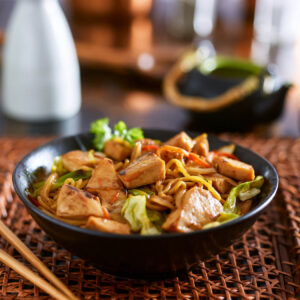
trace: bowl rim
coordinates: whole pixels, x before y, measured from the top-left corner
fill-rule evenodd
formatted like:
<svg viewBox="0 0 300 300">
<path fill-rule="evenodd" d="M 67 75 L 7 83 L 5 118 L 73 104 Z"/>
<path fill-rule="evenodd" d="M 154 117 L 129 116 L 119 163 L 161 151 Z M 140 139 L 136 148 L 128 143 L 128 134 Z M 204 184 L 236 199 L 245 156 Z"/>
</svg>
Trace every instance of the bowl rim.
<svg viewBox="0 0 300 300">
<path fill-rule="evenodd" d="M 278 189 L 279 179 L 276 169 L 268 160 L 250 149 L 230 141 L 222 139 L 212 134 L 208 134 L 208 138 L 211 137 L 222 142 L 229 142 L 234 144 L 241 149 L 247 151 L 261 159 L 271 170 L 275 178 L 275 185 L 271 185 L 271 188 L 265 199 L 250 211 L 244 215 L 233 220 L 212 228 L 202 229 L 185 233 L 168 233 L 156 235 L 147 235 L 131 234 L 125 235 L 123 234 L 109 233 L 88 229 L 73 225 L 67 223 L 59 220 L 45 213 L 32 203 L 28 198 L 23 196 L 24 191 L 21 190 L 19 186 L 17 173 L 23 168 L 23 163 L 31 156 L 39 152 L 43 148 L 55 142 L 59 142 L 69 138 L 75 138 L 79 136 L 85 136 L 90 135 L 90 133 L 83 133 L 55 138 L 47 142 L 32 150 L 19 161 L 15 167 L 12 176 L 13 185 L 16 193 L 27 209 L 34 212 L 36 214 L 41 218 L 55 224 L 55 225 L 64 227 L 69 230 L 74 231 L 80 234 L 85 234 L 91 236 L 122 239 L 129 240 L 127 239 L 142 240 L 160 239 L 171 238 L 182 238 L 195 235 L 198 235 L 205 232 L 205 234 L 212 234 L 220 229 L 224 229 L 238 224 L 250 219 L 256 215 L 259 215 L 271 202 L 275 196 Z M 157 131 L 169 133 L 176 133 L 176 131 L 165 129 L 161 130 L 156 128 L 142 128 L 146 131 Z M 199 132 L 193 131 L 186 132 L 194 134 L 199 134 Z"/>
</svg>

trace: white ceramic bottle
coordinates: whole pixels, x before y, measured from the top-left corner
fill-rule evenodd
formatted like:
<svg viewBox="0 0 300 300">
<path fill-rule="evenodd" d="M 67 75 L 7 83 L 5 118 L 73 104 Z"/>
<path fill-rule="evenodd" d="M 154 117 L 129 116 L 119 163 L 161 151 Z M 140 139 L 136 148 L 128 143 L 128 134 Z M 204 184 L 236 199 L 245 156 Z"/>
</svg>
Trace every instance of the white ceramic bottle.
<svg viewBox="0 0 300 300">
<path fill-rule="evenodd" d="M 2 109 L 5 114 L 12 118 L 29 121 L 37 121 L 60 120 L 73 116 L 80 110 L 81 103 L 80 74 L 78 60 L 72 36 L 65 17 L 57 0 L 18 0 L 15 7 L 7 29 L 3 55 L 3 82 Z"/>
</svg>

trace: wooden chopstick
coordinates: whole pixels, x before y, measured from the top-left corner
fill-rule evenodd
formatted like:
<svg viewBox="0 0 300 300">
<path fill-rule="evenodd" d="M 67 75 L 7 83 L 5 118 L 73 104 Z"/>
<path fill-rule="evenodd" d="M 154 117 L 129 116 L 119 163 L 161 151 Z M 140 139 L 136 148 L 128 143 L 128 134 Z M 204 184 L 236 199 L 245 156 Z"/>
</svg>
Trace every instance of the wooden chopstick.
<svg viewBox="0 0 300 300">
<path fill-rule="evenodd" d="M 12 244 L 19 253 L 48 279 L 59 291 L 58 291 L 47 282 L 34 273 L 29 269 L 17 261 L 1 249 L 1 254 L 0 259 L 3 263 L 9 265 L 13 269 L 48 293 L 53 297 L 58 298 L 58 296 L 53 296 L 50 292 L 54 293 L 54 289 L 58 293 L 64 293 L 65 297 L 64 299 L 74 299 L 78 300 L 78 298 L 70 291 L 66 285 L 62 282 L 47 268 L 45 264 L 36 257 L 33 253 L 13 232 L 0 220 L 0 234 L 11 244 Z M 32 274 L 34 274 L 35 279 L 33 280 Z M 39 279 L 38 283 L 36 280 L 37 276 Z M 8 264 L 7 257 L 9 257 L 9 262 Z M 53 287 L 51 290 L 49 286 Z M 62 297 L 58 299 L 63 299 Z"/>
<path fill-rule="evenodd" d="M 70 300 L 70 296 L 67 296 L 56 288 L 54 287 L 42 278 L 36 274 L 27 267 L 18 261 L 1 249 L 0 250 L 0 259 L 4 264 L 8 266 L 27 279 L 56 299 L 65 300 Z"/>
</svg>

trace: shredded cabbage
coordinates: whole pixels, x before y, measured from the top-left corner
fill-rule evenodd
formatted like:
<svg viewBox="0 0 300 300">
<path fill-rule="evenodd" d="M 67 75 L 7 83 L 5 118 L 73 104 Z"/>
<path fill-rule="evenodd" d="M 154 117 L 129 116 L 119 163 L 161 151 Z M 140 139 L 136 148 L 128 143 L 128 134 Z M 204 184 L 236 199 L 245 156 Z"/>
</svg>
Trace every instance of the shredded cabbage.
<svg viewBox="0 0 300 300">
<path fill-rule="evenodd" d="M 58 156 L 54 158 L 53 164 L 51 169 L 51 173 L 54 173 L 55 172 L 59 174 L 60 175 L 66 173 L 67 171 L 63 166 L 63 165 L 62 161 L 61 156 Z"/>
<path fill-rule="evenodd" d="M 202 229 L 204 229 L 213 228 L 225 223 L 226 223 L 239 217 L 239 215 L 238 214 L 222 212 L 219 216 L 216 221 L 209 223 L 205 225 L 204 225 Z"/>
<path fill-rule="evenodd" d="M 146 196 L 147 199 L 151 197 L 150 196 L 154 194 L 155 193 L 150 190 L 142 188 L 139 189 L 132 189 L 128 190 L 128 193 L 135 196 L 139 195 Z"/>
<path fill-rule="evenodd" d="M 242 183 L 233 188 L 230 192 L 224 204 L 224 211 L 228 213 L 238 213 L 237 202 L 236 200 L 238 196 L 241 201 L 247 200 L 254 197 L 255 196 L 259 193 L 260 193 L 260 189 L 264 182 L 264 180 L 263 176 L 258 176 L 252 181 L 250 181 Z"/>
<path fill-rule="evenodd" d="M 155 210 L 147 210 L 147 214 L 151 222 L 155 225 L 159 232 L 162 232 L 162 226 L 165 221 L 166 217 L 165 214 Z"/>
<path fill-rule="evenodd" d="M 122 209 L 121 213 L 128 222 L 132 231 L 136 232 L 140 232 L 140 234 L 145 235 L 149 235 L 160 234 L 160 232 L 152 222 L 148 216 L 146 208 L 146 195 L 135 195 L 137 196 L 130 195 L 127 199 Z"/>
</svg>

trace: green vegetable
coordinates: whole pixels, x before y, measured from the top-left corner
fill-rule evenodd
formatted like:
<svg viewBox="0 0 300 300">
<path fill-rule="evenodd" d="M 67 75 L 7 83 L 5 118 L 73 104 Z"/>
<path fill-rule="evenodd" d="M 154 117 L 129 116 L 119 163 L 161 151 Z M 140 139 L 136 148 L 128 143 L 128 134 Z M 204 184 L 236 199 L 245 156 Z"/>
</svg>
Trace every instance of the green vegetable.
<svg viewBox="0 0 300 300">
<path fill-rule="evenodd" d="M 146 206 L 146 195 L 138 195 L 136 196 L 130 195 L 127 199 L 122 209 L 121 213 L 128 222 L 132 231 L 139 232 L 143 235 L 149 235 L 160 234 L 160 231 L 156 227 L 150 220 L 147 213 Z"/>
<path fill-rule="evenodd" d="M 132 145 L 134 145 L 135 140 L 144 138 L 143 132 L 140 128 L 136 128 L 128 129 L 126 124 L 122 121 L 119 121 L 114 127 L 114 132 L 113 137 L 118 137 L 128 142 Z"/>
<path fill-rule="evenodd" d="M 109 124 L 109 120 L 108 118 L 104 118 L 96 121 L 91 124 L 90 131 L 92 133 L 95 135 L 93 141 L 94 146 L 96 150 L 101 151 L 102 151 L 104 147 L 104 143 L 108 140 L 112 138 L 112 131 L 108 124 Z"/>
<path fill-rule="evenodd" d="M 120 138 L 128 142 L 132 145 L 134 145 L 134 142 L 138 139 L 143 139 L 144 137 L 142 129 L 138 128 L 134 128 L 128 129 L 124 121 L 120 121 L 115 124 L 113 133 L 109 125 L 109 118 L 104 118 L 96 121 L 91 124 L 90 132 L 96 135 L 95 136 L 93 142 L 94 146 L 98 151 L 102 151 L 104 147 L 105 142 L 111 139 Z"/>
<path fill-rule="evenodd" d="M 32 186 L 33 190 L 33 191 L 30 192 L 29 190 L 29 192 L 30 196 L 34 198 L 36 198 L 40 192 L 45 182 L 43 181 L 41 182 L 34 183 Z"/>
<path fill-rule="evenodd" d="M 238 213 L 237 202 L 236 200 L 238 196 L 242 202 L 243 201 L 251 198 L 256 195 L 260 192 L 260 189 L 264 182 L 264 180 L 263 176 L 258 176 L 252 181 L 250 181 L 242 183 L 232 189 L 229 194 L 225 202 L 224 207 L 224 211 L 228 213 Z M 248 194 L 248 198 L 244 196 Z"/>
<path fill-rule="evenodd" d="M 201 228 L 203 229 L 207 229 L 216 227 L 220 225 L 221 225 L 221 223 L 216 221 L 215 222 L 211 222 L 206 224 Z"/>
<path fill-rule="evenodd" d="M 119 137 L 124 138 L 125 134 L 126 136 L 127 130 L 127 126 L 124 121 L 120 121 L 114 125 L 114 135 L 115 137 Z"/>
<path fill-rule="evenodd" d="M 217 222 L 222 223 L 224 223 L 230 221 L 239 217 L 239 215 L 238 214 L 230 213 L 222 212 L 217 219 Z"/>
<path fill-rule="evenodd" d="M 63 167 L 63 165 L 62 161 L 61 156 L 58 156 L 54 158 L 54 160 L 51 170 L 52 173 L 55 172 L 61 175 L 62 174 L 66 173 L 67 170 Z"/>
<path fill-rule="evenodd" d="M 51 189 L 52 191 L 55 190 L 63 185 L 65 180 L 68 178 L 71 178 L 75 181 L 82 179 L 84 180 L 90 178 L 92 173 L 91 171 L 75 170 L 77 171 L 70 172 L 58 178 L 54 184 Z M 37 182 L 32 185 L 33 191 L 29 195 L 35 198 L 37 197 L 45 183 L 45 181 L 40 181 L 42 182 Z"/>
<path fill-rule="evenodd" d="M 146 198 L 148 198 L 155 193 L 147 189 L 142 188 L 140 189 L 132 189 L 128 190 L 128 193 L 135 196 L 141 195 L 142 196 L 146 196 Z"/>
<path fill-rule="evenodd" d="M 128 130 L 124 138 L 124 140 L 128 141 L 131 145 L 134 145 L 134 142 L 139 139 L 143 139 L 144 137 L 144 135 L 142 129 L 135 127 L 137 128 L 132 128 Z"/>
<path fill-rule="evenodd" d="M 204 229 L 213 228 L 230 221 L 235 219 L 239 217 L 239 215 L 237 214 L 232 213 L 228 213 L 222 212 L 219 217 L 218 217 L 216 221 L 209 223 L 205 225 L 204 225 L 202 229 Z"/>
<path fill-rule="evenodd" d="M 62 186 L 64 183 L 66 179 L 71 178 L 75 181 L 79 180 L 80 179 L 84 180 L 90 178 L 92 174 L 92 171 L 75 170 L 77 171 L 70 172 L 58 178 L 52 187 L 52 191 Z"/>
<path fill-rule="evenodd" d="M 156 227 L 161 233 L 162 231 L 162 226 L 166 219 L 165 214 L 164 214 L 158 211 L 154 210 L 147 210 L 147 214 L 150 220 Z"/>
</svg>

